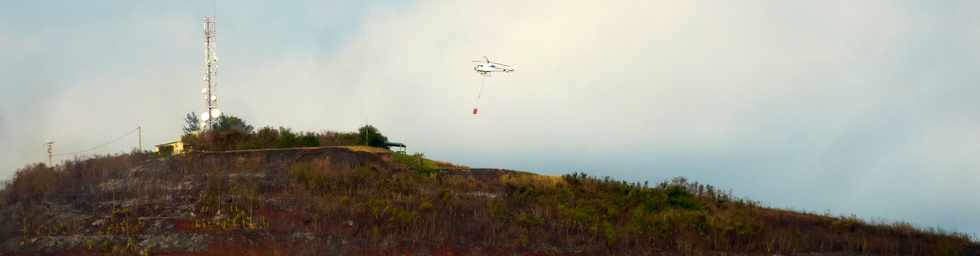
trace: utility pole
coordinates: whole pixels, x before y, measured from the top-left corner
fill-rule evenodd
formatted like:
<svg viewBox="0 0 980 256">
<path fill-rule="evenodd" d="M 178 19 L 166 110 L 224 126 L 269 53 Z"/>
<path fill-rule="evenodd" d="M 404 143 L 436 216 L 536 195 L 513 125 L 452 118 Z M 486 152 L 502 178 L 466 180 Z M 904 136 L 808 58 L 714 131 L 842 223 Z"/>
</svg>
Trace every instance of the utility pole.
<svg viewBox="0 0 980 256">
<path fill-rule="evenodd" d="M 138 135 L 138 148 L 141 153 L 143 151 L 142 140 L 142 130 L 141 126 L 139 126 L 137 127 Z"/>
<path fill-rule="evenodd" d="M 54 142 L 52 141 L 50 141 L 46 143 L 47 147 L 48 161 L 48 165 L 51 166 L 52 164 L 53 146 Z"/>
</svg>

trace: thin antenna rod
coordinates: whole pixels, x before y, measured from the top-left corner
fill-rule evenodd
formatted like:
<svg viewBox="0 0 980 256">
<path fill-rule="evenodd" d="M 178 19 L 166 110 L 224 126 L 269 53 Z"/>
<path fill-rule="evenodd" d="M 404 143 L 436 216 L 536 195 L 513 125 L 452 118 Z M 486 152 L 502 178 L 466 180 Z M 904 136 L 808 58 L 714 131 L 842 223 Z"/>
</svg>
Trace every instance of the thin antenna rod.
<svg viewBox="0 0 980 256">
<path fill-rule="evenodd" d="M 138 148 L 141 153 L 143 151 L 142 136 L 142 129 L 141 125 L 137 127 L 138 135 Z"/>
<path fill-rule="evenodd" d="M 48 166 L 52 166 L 53 146 L 54 142 L 52 141 L 50 141 L 46 143 L 47 147 L 48 159 Z"/>
</svg>

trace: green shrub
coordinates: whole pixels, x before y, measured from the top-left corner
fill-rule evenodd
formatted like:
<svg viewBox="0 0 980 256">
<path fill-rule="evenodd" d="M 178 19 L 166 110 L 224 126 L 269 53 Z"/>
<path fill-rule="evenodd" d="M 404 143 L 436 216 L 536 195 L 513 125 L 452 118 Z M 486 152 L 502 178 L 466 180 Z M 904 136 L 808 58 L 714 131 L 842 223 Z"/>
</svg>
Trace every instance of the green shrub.
<svg viewBox="0 0 980 256">
<path fill-rule="evenodd" d="M 373 147 L 376 147 L 388 149 L 388 138 L 382 134 L 378 129 L 371 125 L 366 125 L 358 129 L 358 134 L 361 139 L 361 144 Z"/>
<path fill-rule="evenodd" d="M 418 153 L 411 155 L 401 152 L 396 152 L 392 154 L 395 161 L 413 170 L 418 174 L 424 176 L 430 176 L 436 173 L 440 170 L 438 163 L 430 159 L 426 159 L 422 153 Z"/>
<path fill-rule="evenodd" d="M 689 192 L 684 187 L 678 186 L 669 186 L 666 191 L 668 204 L 672 207 L 690 210 L 703 210 L 704 206 L 702 202 Z"/>
<path fill-rule="evenodd" d="M 227 115 L 219 118 L 216 123 L 211 129 L 196 133 L 187 133 L 180 139 L 189 147 L 197 150 L 214 151 L 271 148 L 313 147 L 324 146 L 345 146 L 364 145 L 381 148 L 388 148 L 388 139 L 376 128 L 370 125 L 363 126 L 355 133 L 319 132 L 297 132 L 285 127 L 274 128 L 270 127 L 264 127 L 255 131 L 253 127 L 244 120 L 235 116 Z"/>
</svg>

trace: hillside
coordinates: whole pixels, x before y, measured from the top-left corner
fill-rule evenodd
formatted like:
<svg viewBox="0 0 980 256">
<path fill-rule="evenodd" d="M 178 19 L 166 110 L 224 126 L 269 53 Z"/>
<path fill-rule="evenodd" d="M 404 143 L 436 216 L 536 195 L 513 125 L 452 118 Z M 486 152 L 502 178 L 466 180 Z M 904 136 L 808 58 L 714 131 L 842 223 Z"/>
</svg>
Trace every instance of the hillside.
<svg viewBox="0 0 980 256">
<path fill-rule="evenodd" d="M 171 255 L 359 255 L 420 254 L 443 255 L 557 254 L 706 255 L 802 254 L 819 255 L 901 254 L 906 255 L 977 255 L 980 247 L 962 235 L 915 229 L 909 224 L 868 224 L 856 218 L 844 218 L 761 207 L 708 186 L 677 179 L 659 184 L 635 184 L 574 174 L 559 177 L 505 170 L 473 169 L 368 147 L 314 147 L 199 153 L 169 157 L 135 153 L 68 162 L 53 168 L 39 164 L 22 168 L 0 193 L 0 255 L 68 254 L 81 255 L 103 253 Z"/>
</svg>

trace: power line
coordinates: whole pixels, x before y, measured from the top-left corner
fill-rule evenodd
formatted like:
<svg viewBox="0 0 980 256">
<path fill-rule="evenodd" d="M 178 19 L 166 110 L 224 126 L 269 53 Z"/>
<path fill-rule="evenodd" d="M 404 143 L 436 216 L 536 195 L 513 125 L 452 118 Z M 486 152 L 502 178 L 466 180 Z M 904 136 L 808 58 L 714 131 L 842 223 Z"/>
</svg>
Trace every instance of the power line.
<svg viewBox="0 0 980 256">
<path fill-rule="evenodd" d="M 130 130 L 124 134 L 111 140 L 93 147 L 83 150 L 71 152 L 66 152 L 50 154 L 52 156 L 75 155 L 88 152 L 93 151 L 100 148 L 114 143 L 133 134 L 142 128 L 138 127 L 137 128 Z"/>
</svg>

